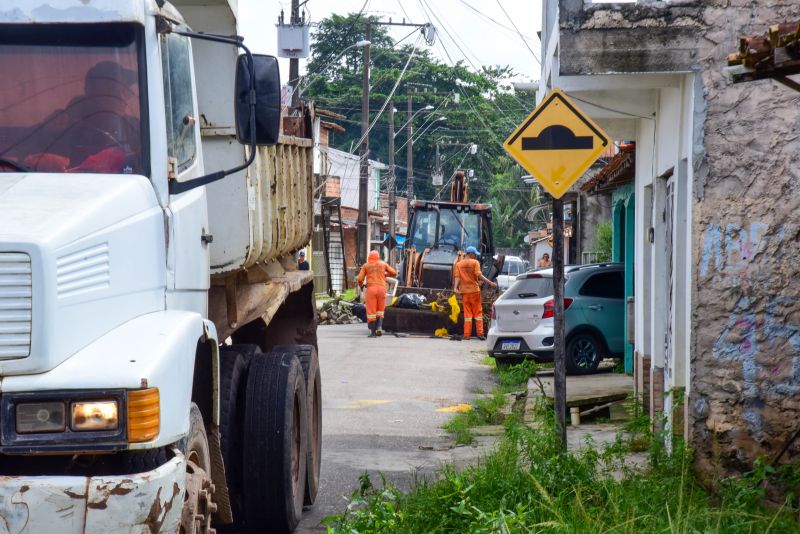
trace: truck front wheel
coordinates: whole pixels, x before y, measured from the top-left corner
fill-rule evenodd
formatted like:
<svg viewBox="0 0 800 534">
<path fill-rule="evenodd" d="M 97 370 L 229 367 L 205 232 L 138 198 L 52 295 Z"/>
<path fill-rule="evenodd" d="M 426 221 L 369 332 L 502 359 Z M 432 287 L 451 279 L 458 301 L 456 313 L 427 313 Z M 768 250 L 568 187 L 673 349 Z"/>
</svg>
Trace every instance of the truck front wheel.
<svg viewBox="0 0 800 534">
<path fill-rule="evenodd" d="M 209 445 L 201 413 L 197 405 L 193 402 L 190 409 L 190 430 L 185 442 L 184 450 L 187 462 L 186 490 L 181 517 L 180 534 L 203 534 L 213 532 L 211 525 L 211 518 L 217 507 L 212 501 L 213 487 L 210 476 L 211 470 L 211 465 Z"/>
<path fill-rule="evenodd" d="M 244 517 L 247 531 L 251 533 L 273 532 L 277 533 L 292 532 L 301 520 L 307 473 L 307 411 L 305 380 L 302 368 L 297 358 L 292 353 L 277 353 L 254 357 L 250 364 L 247 381 L 243 448 L 244 472 L 243 481 Z"/>
</svg>

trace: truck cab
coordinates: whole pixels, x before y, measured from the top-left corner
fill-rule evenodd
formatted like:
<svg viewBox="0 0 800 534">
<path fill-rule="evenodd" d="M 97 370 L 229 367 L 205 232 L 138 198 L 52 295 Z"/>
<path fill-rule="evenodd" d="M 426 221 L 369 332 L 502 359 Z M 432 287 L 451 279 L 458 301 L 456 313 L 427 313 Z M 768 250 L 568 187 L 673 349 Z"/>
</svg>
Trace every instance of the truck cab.
<svg viewBox="0 0 800 534">
<path fill-rule="evenodd" d="M 311 229 L 311 136 L 255 142 L 262 129 L 277 132 L 280 107 L 277 62 L 267 56 L 241 55 L 236 32 L 236 0 L 98 0 L 90 2 L 6 0 L 0 14 L 0 196 L 0 517 L 11 532 L 111 532 L 132 530 L 210 532 L 213 524 L 236 523 L 247 531 L 290 531 L 317 491 L 307 479 L 318 472 L 319 422 L 319 380 L 313 319 L 311 274 L 294 272 L 290 255 L 309 241 Z M 268 431 L 258 420 L 247 422 L 246 411 L 281 410 L 280 418 L 303 412 L 297 445 L 273 443 L 267 451 L 247 452 L 247 436 Z M 287 447 L 297 485 L 277 475 L 245 480 L 240 462 L 251 453 L 281 465 L 280 447 Z M 264 377 L 276 372 L 291 386 L 275 406 L 265 405 Z M 260 485 L 282 485 L 272 502 L 258 496 Z M 264 520 L 258 518 L 274 508 L 285 510 Z M 255 459 L 254 472 L 271 468 Z"/>
</svg>

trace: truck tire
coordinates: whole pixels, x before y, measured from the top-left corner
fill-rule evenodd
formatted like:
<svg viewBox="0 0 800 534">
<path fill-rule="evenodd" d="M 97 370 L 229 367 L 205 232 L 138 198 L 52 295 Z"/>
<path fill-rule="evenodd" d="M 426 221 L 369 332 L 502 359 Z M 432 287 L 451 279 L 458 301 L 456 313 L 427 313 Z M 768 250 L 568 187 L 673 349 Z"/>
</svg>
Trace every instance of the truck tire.
<svg viewBox="0 0 800 534">
<path fill-rule="evenodd" d="M 201 413 L 197 405 L 192 402 L 190 410 L 190 428 L 189 433 L 182 441 L 179 448 L 184 451 L 187 462 L 186 495 L 184 499 L 179 532 L 184 533 L 207 533 L 212 532 L 211 520 L 213 514 L 216 510 L 216 506 L 212 501 L 213 491 L 211 479 L 211 455 L 206 432 Z"/>
<path fill-rule="evenodd" d="M 234 520 L 233 528 L 241 525 L 242 507 L 242 454 L 243 440 L 242 436 L 245 406 L 245 392 L 247 376 L 248 358 L 230 347 L 225 347 L 220 354 L 220 440 L 230 501 Z"/>
<path fill-rule="evenodd" d="M 321 377 L 317 350 L 311 345 L 279 345 L 274 348 L 274 352 L 286 352 L 294 354 L 299 360 L 304 374 L 307 394 L 308 434 L 307 475 L 304 504 L 313 506 L 318 492 L 321 466 L 322 430 L 322 406 Z"/>
<path fill-rule="evenodd" d="M 602 346 L 595 336 L 586 332 L 580 332 L 571 336 L 566 345 L 566 356 L 565 361 L 567 373 L 577 375 L 591 374 L 596 370 L 601 359 Z"/>
<path fill-rule="evenodd" d="M 253 534 L 262 532 L 289 533 L 295 529 L 302 515 L 306 477 L 307 425 L 305 381 L 300 363 L 294 355 L 287 353 L 256 356 L 251 362 L 247 379 L 244 431 L 243 464 L 246 468 L 243 474 L 244 515 L 246 531 Z"/>
</svg>

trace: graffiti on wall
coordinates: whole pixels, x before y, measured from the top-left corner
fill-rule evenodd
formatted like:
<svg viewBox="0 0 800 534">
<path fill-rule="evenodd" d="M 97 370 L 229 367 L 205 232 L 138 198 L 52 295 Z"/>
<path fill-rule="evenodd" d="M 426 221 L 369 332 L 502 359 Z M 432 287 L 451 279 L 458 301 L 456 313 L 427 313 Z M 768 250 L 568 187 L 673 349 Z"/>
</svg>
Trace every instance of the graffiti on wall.
<svg viewBox="0 0 800 534">
<path fill-rule="evenodd" d="M 772 397 L 783 398 L 800 394 L 800 326 L 787 323 L 786 318 L 789 310 L 795 311 L 800 301 L 794 296 L 773 296 L 766 299 L 766 304 L 761 308 L 753 297 L 743 296 L 737 301 L 734 311 L 712 347 L 714 356 L 723 361 L 737 362 L 741 365 L 743 384 L 742 398 L 744 407 L 743 415 L 751 435 L 757 439 L 763 438 L 763 420 L 761 413 L 765 398 Z M 763 362 L 758 359 L 761 354 L 771 355 Z M 782 353 L 785 357 L 774 358 Z"/>
<path fill-rule="evenodd" d="M 704 243 L 700 258 L 699 273 L 702 278 L 715 273 L 746 273 L 749 267 L 758 254 L 774 246 L 779 246 L 784 242 L 786 234 L 786 225 L 780 224 L 771 229 L 769 224 L 761 221 L 748 223 L 708 224 L 705 231 Z"/>
</svg>

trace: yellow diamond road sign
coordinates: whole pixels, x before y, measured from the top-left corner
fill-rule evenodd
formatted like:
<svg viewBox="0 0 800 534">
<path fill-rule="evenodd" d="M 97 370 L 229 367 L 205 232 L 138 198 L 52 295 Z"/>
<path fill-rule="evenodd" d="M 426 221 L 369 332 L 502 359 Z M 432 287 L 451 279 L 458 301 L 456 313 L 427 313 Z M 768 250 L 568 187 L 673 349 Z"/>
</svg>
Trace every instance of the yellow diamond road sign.
<svg viewBox="0 0 800 534">
<path fill-rule="evenodd" d="M 579 110 L 562 91 L 555 88 L 504 142 L 504 148 L 523 167 L 555 198 L 560 198 L 582 175 L 597 159 L 611 142 L 609 137 L 590 119 Z"/>
</svg>

